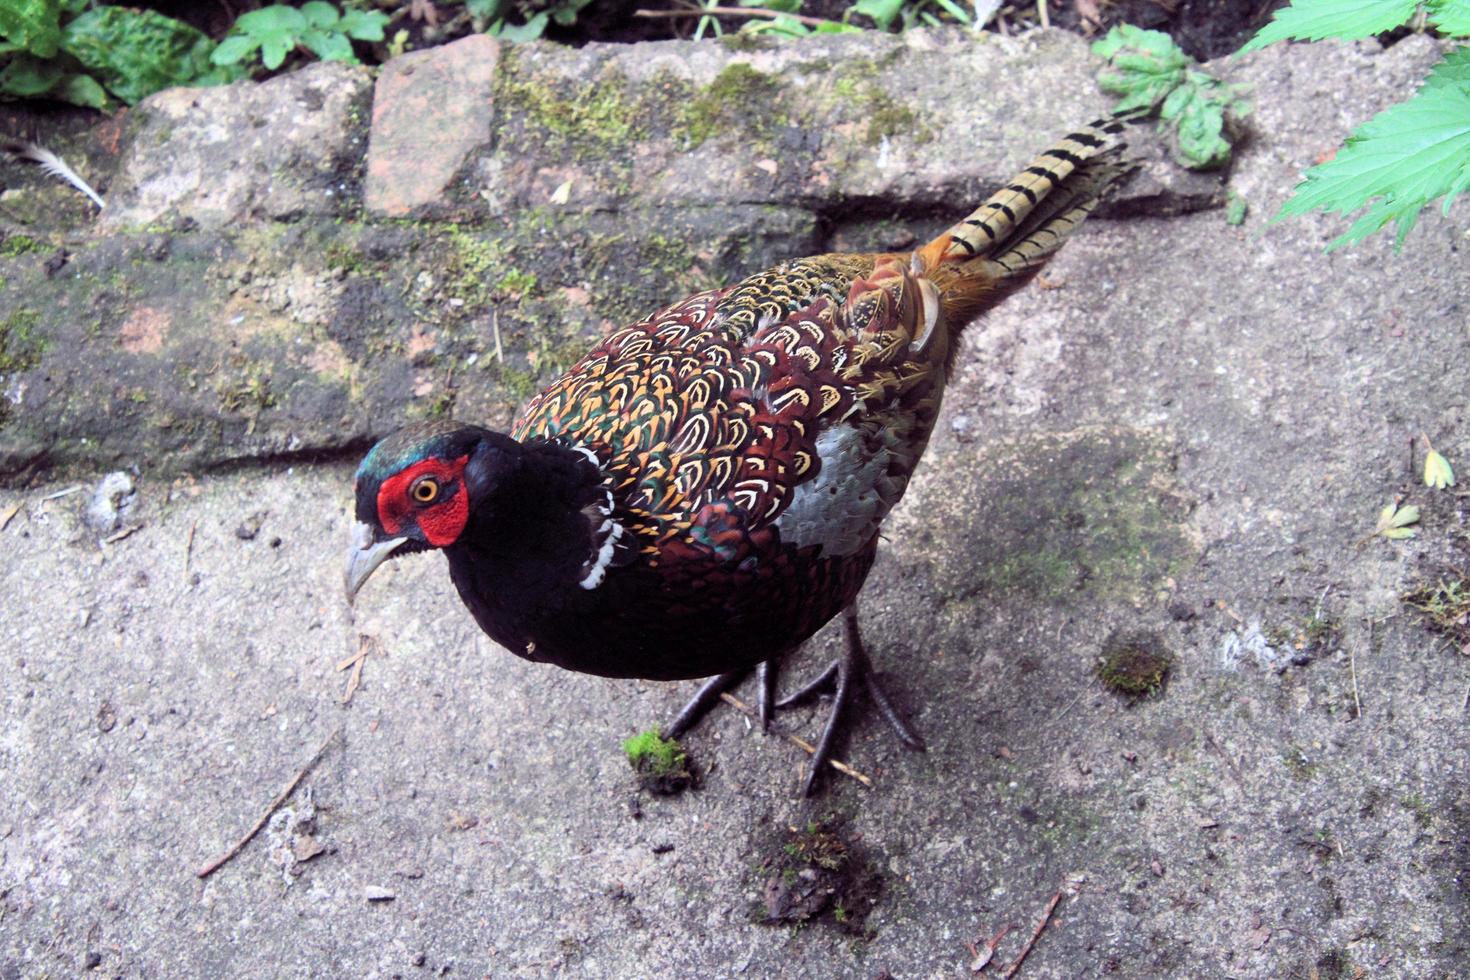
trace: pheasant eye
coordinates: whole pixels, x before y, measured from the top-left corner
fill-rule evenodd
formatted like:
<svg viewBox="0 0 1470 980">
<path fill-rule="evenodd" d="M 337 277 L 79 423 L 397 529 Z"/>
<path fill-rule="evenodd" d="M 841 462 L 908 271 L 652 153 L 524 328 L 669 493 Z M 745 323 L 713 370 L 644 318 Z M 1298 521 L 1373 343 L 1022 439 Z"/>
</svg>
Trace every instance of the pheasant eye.
<svg viewBox="0 0 1470 980">
<path fill-rule="evenodd" d="M 420 503 L 431 503 L 438 497 L 440 490 L 440 484 L 433 477 L 422 477 L 410 486 L 410 494 L 414 500 Z"/>
</svg>

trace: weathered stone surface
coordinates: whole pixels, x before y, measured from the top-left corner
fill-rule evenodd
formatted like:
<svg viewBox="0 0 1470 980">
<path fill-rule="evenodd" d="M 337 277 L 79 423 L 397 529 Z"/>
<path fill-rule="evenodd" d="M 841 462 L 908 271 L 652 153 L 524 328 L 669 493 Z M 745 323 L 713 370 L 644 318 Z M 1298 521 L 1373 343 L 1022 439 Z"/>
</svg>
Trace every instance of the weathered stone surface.
<svg viewBox="0 0 1470 980">
<path fill-rule="evenodd" d="M 401 217 L 443 201 L 453 179 L 458 175 L 470 152 L 489 142 L 495 105 L 495 84 L 501 45 L 487 35 L 474 35 L 446 46 L 397 57 L 382 68 L 374 90 L 372 126 L 364 185 L 364 205 L 369 214 L 386 217 Z"/>
<path fill-rule="evenodd" d="M 131 112 L 128 137 L 101 222 L 106 229 L 125 230 L 161 222 L 173 225 L 183 220 L 211 230 L 256 220 L 290 221 L 306 216 L 335 216 L 350 212 L 358 202 L 358 173 L 365 148 L 367 106 L 372 82 L 367 68 L 328 61 L 258 84 L 244 82 L 220 88 L 166 90 L 146 99 Z"/>
<path fill-rule="evenodd" d="M 569 49 L 548 44 L 510 48 L 497 97 L 496 137 L 465 182 L 465 206 L 493 215 L 517 207 L 544 206 L 562 184 L 570 184 L 570 207 L 701 207 L 729 203 L 799 204 L 839 223 L 864 214 L 883 214 L 899 201 L 913 212 L 946 212 L 1009 177 L 1068 123 L 1104 114 L 1109 104 L 1092 79 L 1096 66 L 1079 37 L 1063 32 L 1037 32 L 1020 38 L 919 31 L 899 35 L 827 35 L 791 44 L 692 45 L 676 42 Z M 1197 192 L 1204 185 L 1218 191 L 1218 177 L 1170 177 Z"/>
<path fill-rule="evenodd" d="M 49 467 L 98 464 L 186 470 L 253 458 L 314 456 L 356 447 L 409 418 L 450 411 L 498 423 L 612 323 L 625 322 L 694 290 L 727 281 L 781 259 L 832 249 L 898 247 L 951 221 L 1067 124 L 1103 111 L 1083 41 L 1058 31 L 1015 40 L 918 31 L 899 38 L 876 34 L 739 50 L 721 44 L 506 48 L 484 36 L 406 57 L 384 68 L 373 107 L 364 217 L 357 212 L 370 78 L 364 69 L 324 64 L 256 86 L 164 92 L 143 103 L 127 123 L 102 225 L 85 237 L 40 219 L 14 231 L 31 244 L 0 260 L 0 296 L 26 320 L 31 356 L 7 377 L 14 410 L 0 420 L 0 477 L 29 478 Z M 1185 210 L 1217 200 L 1221 178 L 1189 176 L 1156 159 L 1130 190 L 1133 209 Z M 949 83 L 924 68 L 939 60 L 952 66 Z M 550 202 L 565 183 L 567 203 Z"/>
<path fill-rule="evenodd" d="M 1466 659 L 1401 604 L 1404 591 L 1465 565 L 1463 498 L 1418 486 L 1405 441 L 1422 429 L 1463 473 L 1470 456 L 1464 222 L 1427 213 L 1399 255 L 1385 238 L 1327 256 L 1320 248 L 1345 226 L 1335 217 L 1266 223 L 1305 166 L 1421 75 L 1436 46 L 1416 36 L 1389 48 L 1327 44 L 1275 48 L 1223 66 L 1258 89 L 1254 136 L 1229 178 L 1252 208 L 1238 229 L 1216 212 L 1089 224 L 1039 282 L 972 329 L 928 455 L 893 521 L 862 605 L 868 647 L 930 751 L 904 753 L 875 716 L 859 723 L 844 754 L 876 787 L 841 781 L 815 806 L 793 800 L 801 756 L 732 713 L 717 714 L 687 741 L 708 776 L 700 793 L 637 805 L 617 740 L 669 716 L 693 686 L 603 681 L 513 659 L 477 633 L 435 556 L 387 565 L 349 609 L 339 598 L 352 465 L 282 466 L 174 479 L 165 453 L 142 466 L 130 537 L 101 546 L 79 518 L 89 492 L 45 499 L 66 484 L 0 492 L 0 591 L 8 601 L 0 621 L 0 976 L 70 975 L 95 952 L 108 975 L 320 975 L 323 963 L 350 975 L 874 977 L 965 977 L 971 941 L 1014 923 L 984 977 L 1011 961 L 1057 888 L 1073 883 L 1018 976 L 1050 980 L 1090 977 L 1462 976 L 1469 952 Z M 382 391 L 350 411 L 385 425 L 398 409 L 385 400 L 453 363 L 463 414 L 493 418 L 493 390 L 531 384 L 542 329 L 598 330 L 602 309 L 640 302 L 645 279 L 678 287 L 763 250 L 896 235 L 897 221 L 815 222 L 811 210 L 751 204 L 733 225 L 725 208 L 591 215 L 538 212 L 477 229 L 323 223 L 96 243 L 60 240 L 7 262 L 3 306 L 75 324 L 44 370 L 75 370 L 102 406 L 118 401 L 82 364 L 105 349 L 121 379 L 146 377 L 137 359 L 194 335 L 182 352 L 207 369 L 213 353 L 184 315 L 140 312 L 185 288 L 179 307 L 230 330 L 218 348 L 259 353 L 338 344 L 348 375 Z M 785 832 L 835 810 L 883 876 L 867 939 L 817 925 L 793 931 L 751 925 L 765 879 L 750 868 Z M 303 864 L 268 831 L 204 884 L 193 872 L 234 840 L 336 725 L 344 734 L 305 780 L 289 820 L 315 807 L 315 838 L 332 846 Z M 1104 691 L 1094 675 L 1098 654 L 1119 631 L 1152 633 L 1176 661 L 1162 695 L 1132 703 Z M 1372 539 L 1373 516 L 1398 492 L 1424 508 L 1416 539 Z M 311 368 L 300 367 L 249 436 L 301 423 Z M 682 251 L 658 246 L 649 228 L 674 242 L 729 237 L 697 270 L 643 273 Z M 359 651 L 361 634 L 377 638 L 349 704 L 339 663 Z M 74 294 L 40 270 L 60 244 L 76 254 L 55 276 L 95 276 Z M 787 690 L 837 650 L 834 630 L 788 672 Z M 481 369 L 497 321 L 512 376 Z M 821 721 L 812 710 L 777 722 L 809 738 Z M 195 397 L 217 407 L 223 378 L 203 374 Z M 237 408 L 215 460 L 248 434 Z M 1337 624 L 1320 644 L 1303 638 L 1317 617 Z M 366 905 L 366 885 L 392 889 L 394 902 Z M 83 312 L 108 326 L 89 338 Z"/>
</svg>

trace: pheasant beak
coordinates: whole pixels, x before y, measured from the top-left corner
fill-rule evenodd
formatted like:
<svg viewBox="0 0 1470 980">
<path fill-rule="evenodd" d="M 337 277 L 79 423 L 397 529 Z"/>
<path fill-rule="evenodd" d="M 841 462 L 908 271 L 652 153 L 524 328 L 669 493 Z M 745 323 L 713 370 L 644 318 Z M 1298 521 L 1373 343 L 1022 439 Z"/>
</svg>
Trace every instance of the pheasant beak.
<svg viewBox="0 0 1470 980">
<path fill-rule="evenodd" d="M 344 581 L 347 600 L 351 604 L 360 588 L 380 565 L 392 556 L 394 551 L 410 539 L 404 537 L 376 540 L 373 528 L 365 523 L 359 522 L 354 525 L 352 545 L 347 556 Z"/>
</svg>

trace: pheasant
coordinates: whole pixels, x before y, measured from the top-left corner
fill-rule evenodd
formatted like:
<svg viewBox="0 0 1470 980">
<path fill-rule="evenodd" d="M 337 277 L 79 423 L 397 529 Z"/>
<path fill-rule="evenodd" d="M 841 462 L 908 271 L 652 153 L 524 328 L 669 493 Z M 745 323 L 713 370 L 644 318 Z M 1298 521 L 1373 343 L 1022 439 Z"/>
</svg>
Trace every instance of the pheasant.
<svg viewBox="0 0 1470 980">
<path fill-rule="evenodd" d="M 674 738 L 689 729 L 730 687 L 757 668 L 759 717 L 768 723 L 774 709 L 831 690 L 835 696 L 802 792 L 813 793 L 855 692 L 861 686 L 907 747 L 925 747 L 880 688 L 858 632 L 856 598 L 874 562 L 880 526 L 901 497 L 930 437 L 963 328 L 1033 276 L 1124 174 L 1122 121 L 1097 120 L 1060 140 L 965 219 L 913 253 L 827 254 L 788 261 L 729 286 L 700 292 L 612 333 L 524 407 L 508 434 L 446 420 L 409 425 L 373 446 L 355 475 L 355 535 L 345 571 L 349 601 L 384 560 L 431 549 L 445 551 L 452 581 L 482 630 L 515 655 L 590 674 L 669 680 L 712 676 L 664 732 Z M 818 678 L 779 704 L 774 697 L 777 664 L 836 615 L 845 612 L 845 653 Z"/>
</svg>

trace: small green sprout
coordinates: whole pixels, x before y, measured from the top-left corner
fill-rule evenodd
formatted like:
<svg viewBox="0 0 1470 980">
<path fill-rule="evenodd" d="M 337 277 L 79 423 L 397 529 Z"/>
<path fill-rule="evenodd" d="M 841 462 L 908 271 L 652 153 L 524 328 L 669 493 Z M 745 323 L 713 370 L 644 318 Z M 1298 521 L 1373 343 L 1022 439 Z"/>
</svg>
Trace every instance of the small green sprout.
<svg viewBox="0 0 1470 980">
<path fill-rule="evenodd" d="M 288 55 L 299 46 L 305 47 L 323 61 L 337 60 L 358 63 L 351 43 L 355 40 L 378 42 L 384 41 L 384 28 L 390 18 L 380 11 L 348 10 L 344 12 L 324 0 L 310 0 L 298 9 L 280 4 L 246 12 L 237 19 L 229 34 L 214 50 L 211 59 L 215 65 L 234 65 L 248 59 L 258 51 L 265 68 L 273 71 L 281 67 Z"/>
<path fill-rule="evenodd" d="M 1125 24 L 1113 27 L 1106 36 L 1093 44 L 1092 52 L 1107 59 L 1112 70 L 1101 73 L 1098 81 L 1104 91 L 1122 97 L 1114 112 L 1159 113 L 1159 130 L 1168 136 L 1173 155 L 1181 165 L 1194 169 L 1209 169 L 1224 165 L 1230 158 L 1233 139 L 1232 132 L 1239 120 L 1251 111 L 1244 86 L 1227 85 L 1193 67 L 1194 61 L 1166 34 Z"/>
<path fill-rule="evenodd" d="M 1243 224 L 1248 211 L 1248 203 L 1244 197 L 1231 190 L 1228 197 L 1225 212 L 1225 222 L 1232 227 Z"/>
</svg>

